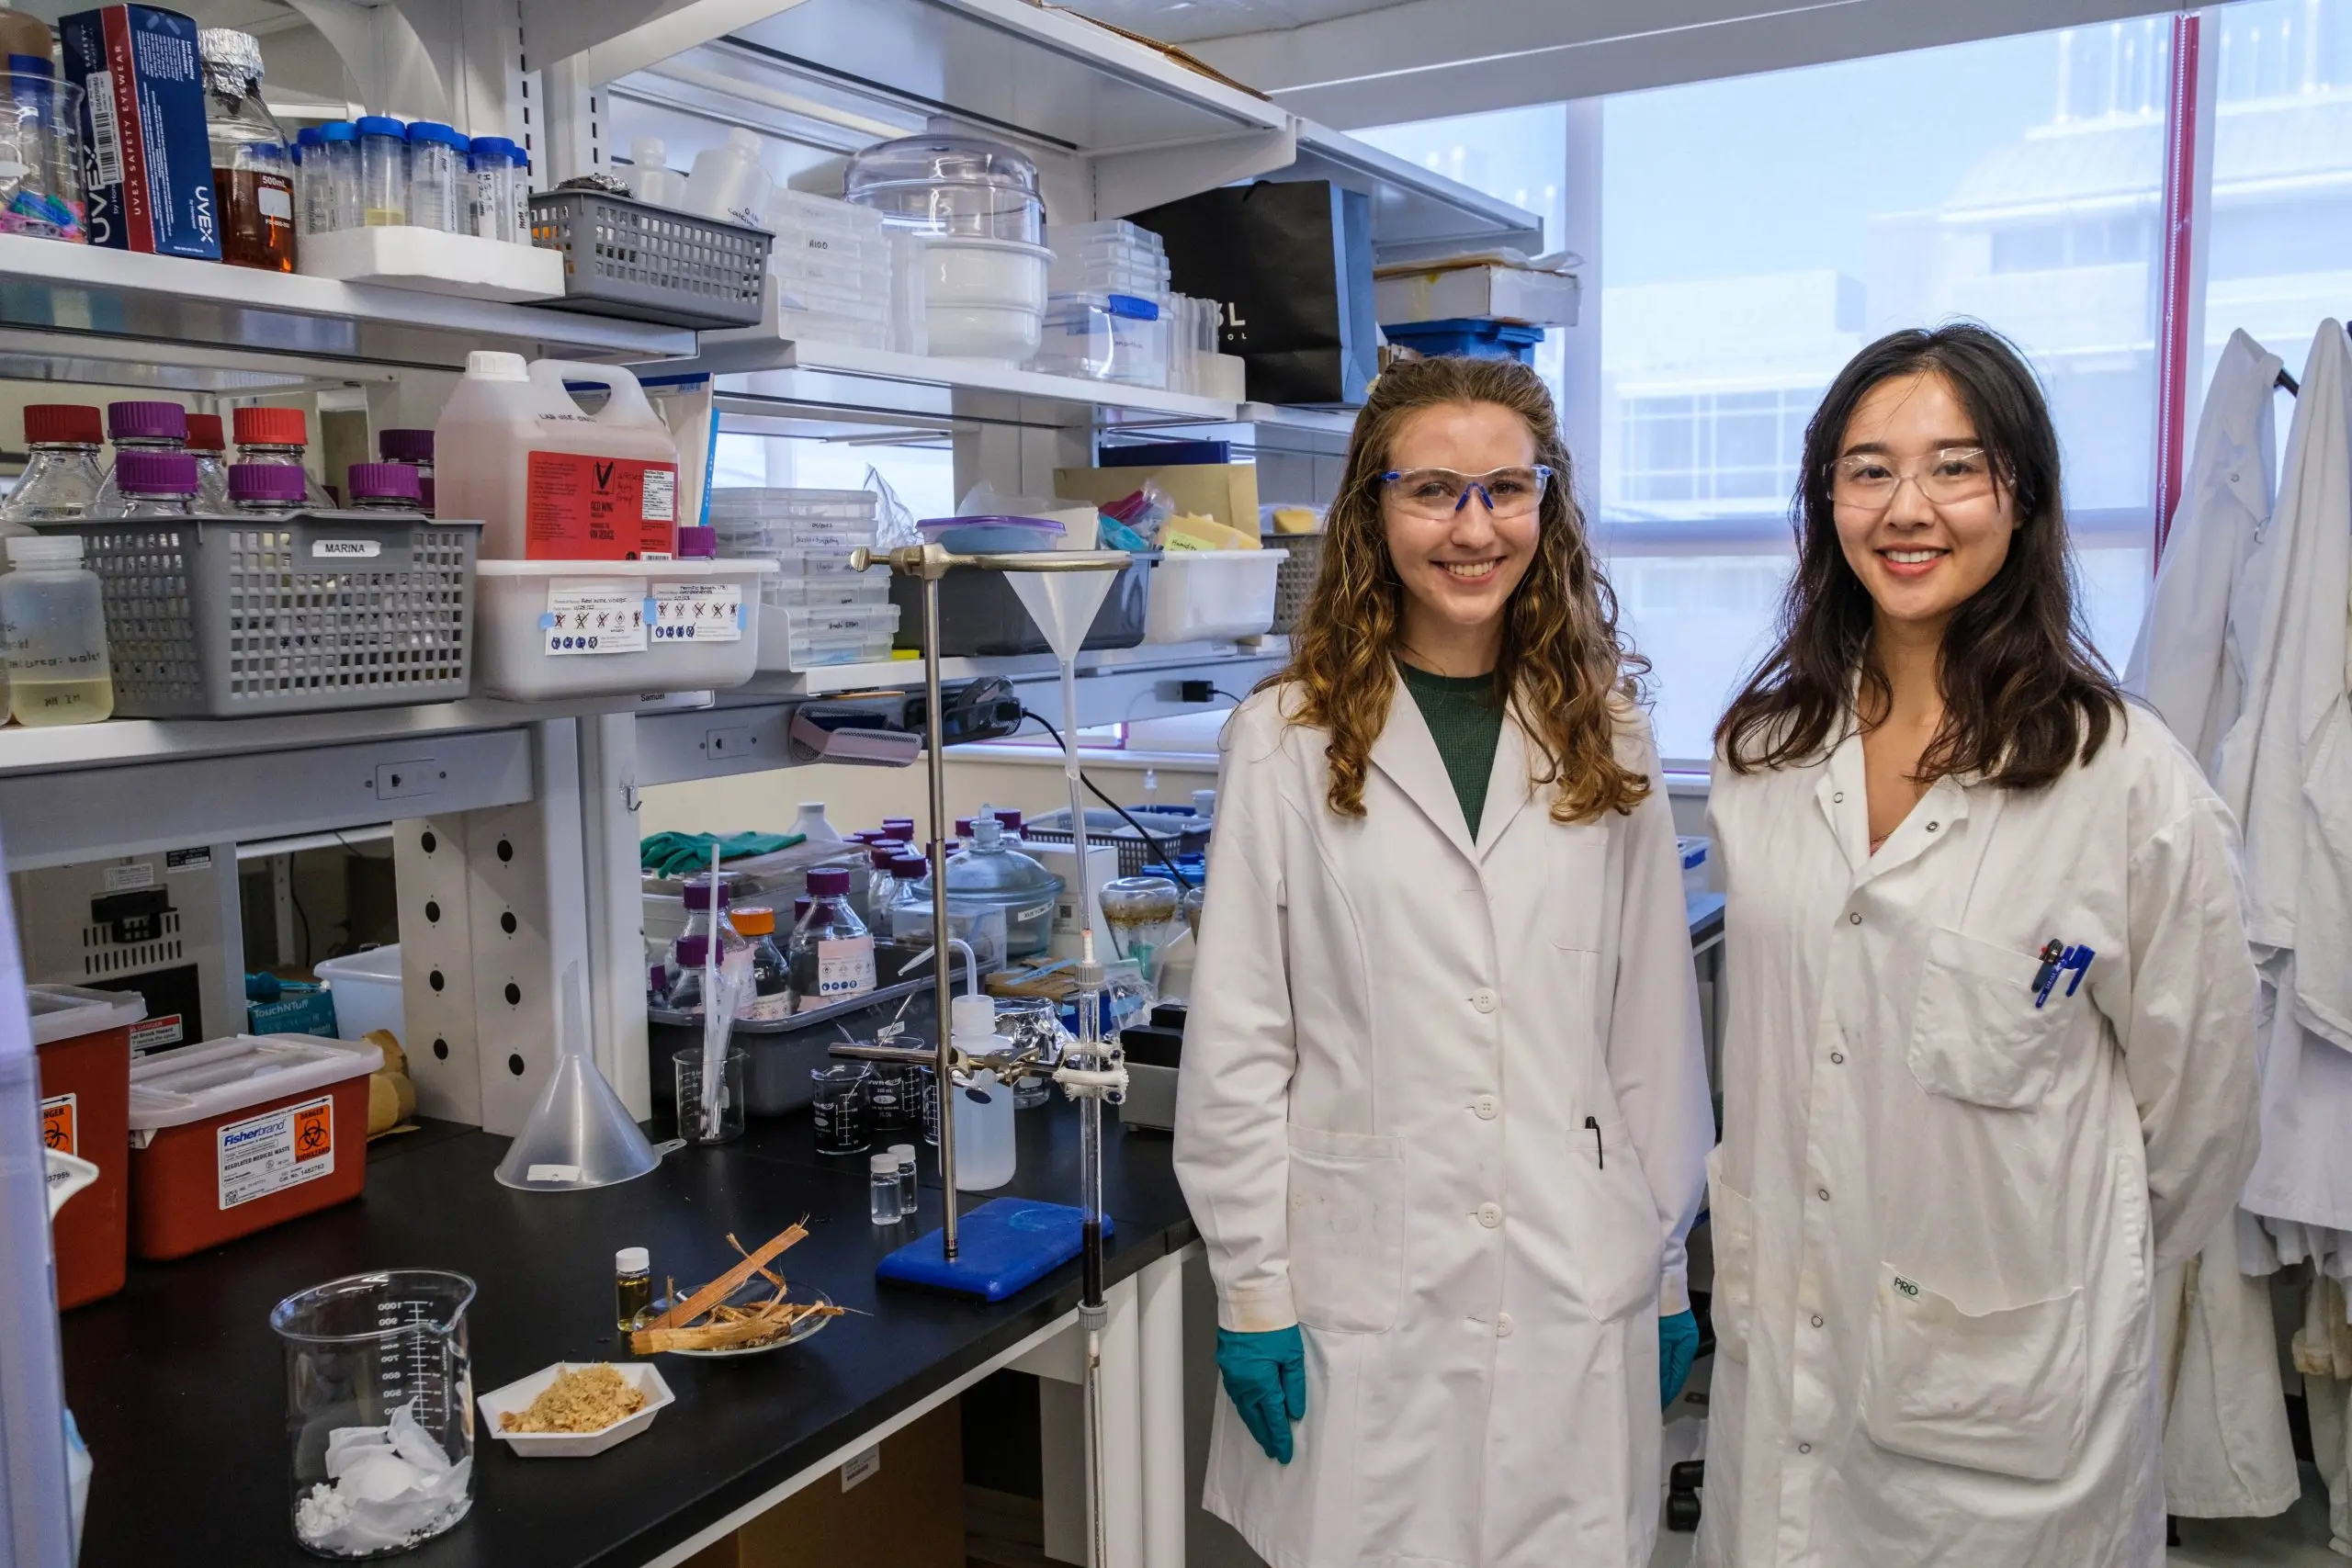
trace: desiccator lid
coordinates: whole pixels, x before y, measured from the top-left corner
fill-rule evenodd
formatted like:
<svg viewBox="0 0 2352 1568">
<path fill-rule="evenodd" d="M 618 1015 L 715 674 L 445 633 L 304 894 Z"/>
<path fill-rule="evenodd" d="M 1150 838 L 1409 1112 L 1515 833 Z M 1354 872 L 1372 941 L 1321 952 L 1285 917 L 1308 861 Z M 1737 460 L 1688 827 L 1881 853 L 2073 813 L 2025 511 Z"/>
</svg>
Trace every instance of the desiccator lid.
<svg viewBox="0 0 2352 1568">
<path fill-rule="evenodd" d="M 843 188 L 853 198 L 862 190 L 905 184 L 998 186 L 1034 194 L 1037 184 L 1035 162 L 1012 147 L 985 139 L 947 135 L 921 135 L 883 142 L 853 154 L 848 161 Z"/>
</svg>

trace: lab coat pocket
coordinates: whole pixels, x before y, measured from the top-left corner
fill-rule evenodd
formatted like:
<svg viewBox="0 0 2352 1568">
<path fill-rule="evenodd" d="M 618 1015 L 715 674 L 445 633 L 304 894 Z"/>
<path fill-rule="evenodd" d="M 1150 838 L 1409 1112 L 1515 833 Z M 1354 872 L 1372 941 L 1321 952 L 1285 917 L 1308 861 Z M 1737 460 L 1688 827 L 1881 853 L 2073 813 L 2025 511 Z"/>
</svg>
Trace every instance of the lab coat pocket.
<svg viewBox="0 0 2352 1568">
<path fill-rule="evenodd" d="M 1950 1299 L 1883 1263 L 1866 1358 L 1863 1394 L 1865 1427 L 1876 1445 L 1898 1454 L 2031 1481 L 2055 1481 L 2073 1467 L 2085 1438 L 2086 1371 L 2085 1292 L 2079 1287 L 2044 1301 L 1971 1314 Z"/>
<path fill-rule="evenodd" d="M 1754 1215 L 1750 1199 L 1730 1188 L 1721 1176 L 1722 1146 L 1718 1145 L 1708 1157 L 1709 1213 L 1708 1234 L 1713 1255 L 1713 1282 L 1709 1309 L 1719 1353 L 1728 1360 L 1747 1361 L 1753 1293 Z"/>
<path fill-rule="evenodd" d="M 1547 862 L 1542 920 L 1553 948 L 1594 953 L 1602 946 L 1602 905 L 1607 869 L 1608 843 L 1603 824 L 1560 824 L 1545 822 Z"/>
<path fill-rule="evenodd" d="M 1289 1265 L 1295 1308 L 1303 1325 L 1329 1333 L 1383 1333 L 1396 1321 L 1402 1287 L 1405 1228 L 1401 1195 L 1404 1163 L 1403 1141 L 1397 1137 L 1327 1131 L 1291 1124 L 1289 1134 Z"/>
<path fill-rule="evenodd" d="M 1908 1061 L 1914 1078 L 1931 1093 L 1996 1110 L 2037 1107 L 2049 1094 L 2056 1079 L 2066 1026 L 2075 1009 L 2089 1006 L 2086 996 L 2067 997 L 2064 979 L 2052 989 L 2044 1007 L 2035 1008 L 2033 985 L 2041 964 L 2033 956 L 1939 928 L 1929 939 L 1913 1013 Z"/>
<path fill-rule="evenodd" d="M 1623 1118 L 1580 1125 L 1572 1132 L 1570 1173 L 1577 1185 L 1573 1239 L 1578 1292 L 1594 1321 L 1610 1322 L 1655 1304 L 1663 1261 L 1664 1226 Z"/>
</svg>

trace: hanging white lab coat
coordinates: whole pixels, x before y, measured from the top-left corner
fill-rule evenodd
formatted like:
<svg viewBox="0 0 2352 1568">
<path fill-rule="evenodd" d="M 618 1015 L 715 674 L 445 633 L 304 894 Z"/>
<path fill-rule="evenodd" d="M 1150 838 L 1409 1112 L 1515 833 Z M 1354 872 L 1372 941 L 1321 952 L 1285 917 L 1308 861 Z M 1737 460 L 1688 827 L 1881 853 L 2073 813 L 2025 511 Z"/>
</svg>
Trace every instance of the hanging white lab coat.
<svg viewBox="0 0 2352 1568">
<path fill-rule="evenodd" d="M 2233 599 L 2265 595 L 2247 570 L 2272 515 L 2276 488 L 2276 402 L 2280 360 L 2240 330 L 2222 350 L 2199 415 L 2181 506 L 2174 516 L 2150 602 L 2127 667 L 2124 686 L 2154 705 L 2191 754 L 2208 762 L 2244 707 L 2252 628 L 2229 615 Z M 2165 1410 L 2164 1483 L 2167 1513 L 2192 1517 L 2267 1517 L 2286 1509 L 2300 1495 L 2301 1482 L 2287 1419 L 2267 1279 L 2269 1247 L 2259 1248 L 2254 1275 L 2243 1269 L 2235 1214 L 2224 1217 L 2198 1256 L 2157 1281 L 2158 1377 Z"/>
<path fill-rule="evenodd" d="M 1654 793 L 1630 815 L 1561 826 L 1528 779 L 1528 748 L 1516 721 L 1505 723 L 1475 841 L 1419 708 L 1400 683 L 1370 761 L 1362 818 L 1329 812 L 1325 733 L 1284 723 L 1274 691 L 1252 696 L 1228 724 L 1177 1115 L 1175 1166 L 1208 1253 L 1225 1329 L 1305 1328 L 1308 1406 L 1288 1466 L 1268 1460 L 1220 1395 L 1204 1502 L 1276 1568 L 1642 1568 L 1656 1533 L 1660 1436 L 1656 1318 L 1687 1304 L 1682 1241 L 1701 1200 L 1712 1126 L 1673 824 L 1645 720 L 1626 713 L 1620 760 L 1649 773 Z"/>
<path fill-rule="evenodd" d="M 1989 1568 L 2155 1568 L 2165 1541 L 2151 1289 L 2155 1272 L 2194 1253 L 2228 1209 L 2253 1154 L 2252 972 L 2234 874 L 2233 828 L 2193 761 L 2150 712 L 2134 708 L 2095 758 L 2041 791 L 2016 793 L 1948 776 L 1935 784 L 1874 856 L 1871 854 L 1861 741 L 1850 734 L 1822 761 L 1744 776 L 1718 760 L 1710 808 L 1729 895 L 1724 1143 L 1710 1165 L 1716 1338 L 1700 1561 L 1716 1568 L 1871 1568 L 1926 1563 Z M 2096 951 L 2080 991 L 2033 1005 L 2038 952 L 2052 938 Z"/>
<path fill-rule="evenodd" d="M 2263 1152 L 2242 1197 L 2247 1210 L 2310 1227 L 2352 1231 L 2352 705 L 2346 696 L 2347 602 L 2352 600 L 2352 355 L 2342 326 L 2323 322 L 2305 366 L 2273 519 L 2248 569 L 2248 623 L 2256 630 L 2245 706 L 2218 749 L 2216 783 L 2245 825 L 2252 935 L 2262 950 L 2265 978 L 2277 998 L 2263 1047 Z"/>
<path fill-rule="evenodd" d="M 2124 688 L 2154 705 L 2195 759 L 2210 763 L 2218 744 L 2243 708 L 2245 652 L 2234 649 L 2229 606 L 2273 509 L 2276 488 L 2275 389 L 2282 363 L 2243 331 L 2233 332 L 2220 357 L 2199 417 L 2181 503 L 2170 526 L 2150 602 L 2126 668 Z"/>
</svg>

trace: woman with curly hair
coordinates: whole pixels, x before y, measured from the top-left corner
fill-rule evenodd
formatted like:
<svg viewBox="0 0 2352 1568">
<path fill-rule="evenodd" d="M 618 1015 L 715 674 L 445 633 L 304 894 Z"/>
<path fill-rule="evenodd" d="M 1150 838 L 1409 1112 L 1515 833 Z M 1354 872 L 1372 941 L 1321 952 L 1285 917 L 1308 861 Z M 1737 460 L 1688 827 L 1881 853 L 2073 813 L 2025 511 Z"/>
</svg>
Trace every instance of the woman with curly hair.
<svg viewBox="0 0 2352 1568">
<path fill-rule="evenodd" d="M 1657 1527 L 1661 1407 L 1679 1389 L 1697 1337 L 1687 1306 L 1682 1242 L 1700 1199 L 1712 1132 L 1673 822 L 1608 589 L 1585 536 L 1547 389 L 1517 362 L 1440 358 L 1396 367 L 1376 381 L 1356 423 L 1314 594 L 1294 635 L 1292 664 L 1243 704 L 1228 725 L 1177 1118 L 1176 1169 L 1209 1252 L 1223 1382 L 1204 1503 L 1278 1567 L 1645 1565 Z"/>
</svg>

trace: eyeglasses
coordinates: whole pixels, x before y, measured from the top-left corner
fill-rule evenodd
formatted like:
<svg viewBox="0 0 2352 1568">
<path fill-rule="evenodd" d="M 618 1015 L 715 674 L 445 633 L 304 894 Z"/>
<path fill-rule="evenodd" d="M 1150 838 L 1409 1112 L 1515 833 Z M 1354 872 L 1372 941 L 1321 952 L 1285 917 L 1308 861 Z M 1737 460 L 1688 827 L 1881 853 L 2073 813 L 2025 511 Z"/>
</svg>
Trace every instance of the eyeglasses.
<svg viewBox="0 0 2352 1568">
<path fill-rule="evenodd" d="M 1862 511 L 1883 511 L 1891 506 L 1904 481 L 1910 480 L 1929 502 L 1945 506 L 1982 499 L 1993 493 L 1995 484 L 1990 457 L 1980 446 L 1939 448 L 1905 466 L 1879 454 L 1859 453 L 1838 457 L 1832 468 L 1832 501 Z"/>
<path fill-rule="evenodd" d="M 1379 476 L 1385 499 L 1410 515 L 1431 521 L 1446 521 L 1464 508 L 1474 491 L 1495 519 L 1519 519 L 1537 510 L 1554 471 L 1546 466 L 1498 468 L 1479 475 L 1465 475 L 1452 469 L 1433 468 L 1387 471 Z"/>
</svg>

